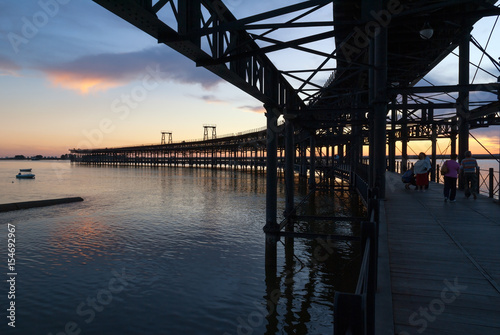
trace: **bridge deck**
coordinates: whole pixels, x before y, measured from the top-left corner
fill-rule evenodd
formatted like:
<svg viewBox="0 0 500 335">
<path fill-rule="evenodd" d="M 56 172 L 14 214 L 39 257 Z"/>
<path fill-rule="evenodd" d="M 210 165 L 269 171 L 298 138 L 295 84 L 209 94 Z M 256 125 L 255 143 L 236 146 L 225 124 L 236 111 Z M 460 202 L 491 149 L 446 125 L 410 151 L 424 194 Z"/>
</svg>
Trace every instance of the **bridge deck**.
<svg viewBox="0 0 500 335">
<path fill-rule="evenodd" d="M 385 205 L 391 283 L 395 334 L 405 335 L 410 334 L 500 334 L 500 206 L 488 198 L 479 196 L 477 200 L 468 199 L 458 190 L 456 203 L 444 202 L 441 184 L 432 184 L 427 192 L 419 192 L 412 190 L 405 190 L 397 174 L 388 173 L 387 191 Z"/>
</svg>

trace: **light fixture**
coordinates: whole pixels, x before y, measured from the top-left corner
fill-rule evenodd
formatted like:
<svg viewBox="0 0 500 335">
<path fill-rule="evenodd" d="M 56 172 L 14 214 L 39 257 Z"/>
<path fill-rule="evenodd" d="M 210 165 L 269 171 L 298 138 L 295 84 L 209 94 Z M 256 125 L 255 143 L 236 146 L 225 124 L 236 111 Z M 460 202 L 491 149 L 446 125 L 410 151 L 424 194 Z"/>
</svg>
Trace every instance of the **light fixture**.
<svg viewBox="0 0 500 335">
<path fill-rule="evenodd" d="M 433 29 L 428 22 L 425 22 L 422 28 L 419 33 L 420 33 L 420 37 L 425 40 L 426 40 L 430 39 L 433 35 L 434 30 Z"/>
</svg>

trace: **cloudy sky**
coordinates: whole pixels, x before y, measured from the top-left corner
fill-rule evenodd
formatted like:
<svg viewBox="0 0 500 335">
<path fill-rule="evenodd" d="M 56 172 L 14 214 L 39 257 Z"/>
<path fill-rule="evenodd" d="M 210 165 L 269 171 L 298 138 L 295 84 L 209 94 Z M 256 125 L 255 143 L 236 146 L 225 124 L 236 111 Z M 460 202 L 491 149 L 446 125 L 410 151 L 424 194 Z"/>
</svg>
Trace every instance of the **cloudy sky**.
<svg viewBox="0 0 500 335">
<path fill-rule="evenodd" d="M 31 155 L 60 155 L 68 152 L 68 148 L 83 147 L 109 147 L 160 142 L 162 130 L 172 131 L 174 141 L 199 138 L 203 136 L 203 123 L 216 124 L 219 135 L 257 128 L 265 125 L 262 104 L 189 60 L 113 14 L 91 1 L 64 0 L 14 1 L 0 0 L 0 95 L 2 102 L 0 109 L 0 157 L 18 154 Z M 279 0 L 223 0 L 236 17 L 241 18 L 301 1 Z M 297 60 L 292 52 L 281 51 L 268 56 L 282 68 L 291 69 Z M 498 128 L 479 134 L 487 141 L 491 141 L 493 150 L 498 151 Z M 313 67 L 319 60 L 308 54 L 301 62 L 300 69 L 309 64 Z M 446 67 L 455 61 L 451 60 L 433 74 L 435 78 L 446 78 Z M 319 20 L 331 19 L 331 8 L 317 14 Z M 494 20 L 484 24 L 482 36 L 487 36 Z"/>
<path fill-rule="evenodd" d="M 39 1 L 0 1 L 0 95 L 2 99 L 0 130 L 0 157 L 22 154 L 60 155 L 68 152 L 68 148 L 86 147 L 89 143 L 96 147 L 107 147 L 160 142 L 162 129 L 172 131 L 174 140 L 203 138 L 203 124 L 216 124 L 218 134 L 237 132 L 264 126 L 265 122 L 261 103 L 243 93 L 164 45 L 159 45 L 156 40 L 91 1 L 43 0 Z"/>
</svg>

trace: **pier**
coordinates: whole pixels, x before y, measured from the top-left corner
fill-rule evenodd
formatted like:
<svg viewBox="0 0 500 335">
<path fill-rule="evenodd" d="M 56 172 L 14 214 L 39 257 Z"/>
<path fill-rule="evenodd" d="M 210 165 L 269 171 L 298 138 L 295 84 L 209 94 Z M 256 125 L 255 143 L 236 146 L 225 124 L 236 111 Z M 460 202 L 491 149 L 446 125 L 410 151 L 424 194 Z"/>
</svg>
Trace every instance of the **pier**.
<svg viewBox="0 0 500 335">
<path fill-rule="evenodd" d="M 457 203 L 443 202 L 442 184 L 431 184 L 427 192 L 410 191 L 393 184 L 387 188 L 386 198 L 384 202 L 385 214 L 382 219 L 386 221 L 390 278 L 394 318 L 394 334 L 500 334 L 500 246 L 497 242 L 500 232 L 500 207 L 485 196 L 481 196 L 476 200 L 467 200 L 461 191 L 457 195 Z M 397 175 L 389 174 L 389 178 L 399 179 Z"/>
<path fill-rule="evenodd" d="M 264 227 L 266 246 L 266 272 L 275 277 L 278 240 L 285 238 L 293 250 L 294 238 L 333 239 L 361 242 L 362 262 L 355 292 L 335 292 L 334 334 L 499 334 L 498 247 L 500 206 L 492 200 L 499 191 L 495 173 L 489 173 L 489 197 L 481 197 L 476 201 L 460 199 L 455 203 L 444 203 L 439 184 L 432 184 L 428 193 L 407 192 L 395 172 L 407 170 L 411 140 L 430 142 L 432 168 L 430 180 L 439 181 L 437 156 L 456 152 L 460 162 L 470 147 L 471 129 L 488 128 L 498 129 L 500 122 L 500 61 L 473 37 L 473 26 L 482 19 L 500 15 L 500 9 L 494 0 L 437 1 L 363 1 L 309 0 L 239 19 L 219 0 L 170 1 L 93 0 L 98 4 L 132 24 L 152 37 L 247 93 L 262 103 L 266 111 L 266 127 L 245 133 L 217 136 L 212 125 L 205 125 L 204 140 L 173 142 L 162 137 L 161 144 L 116 148 L 71 148 L 73 163 L 93 165 L 180 166 L 244 169 L 266 173 L 266 221 Z M 297 199 L 294 193 L 296 174 L 309 179 L 309 194 L 324 190 L 347 189 L 359 194 L 366 208 L 366 217 L 339 218 L 335 215 L 300 217 L 296 209 L 310 198 Z M 359 225 L 360 235 L 327 234 L 317 231 L 301 232 L 296 229 L 299 220 L 352 221 Z M 321 58 L 316 67 L 304 66 L 298 58 L 294 68 L 278 68 L 268 56 L 283 49 Z M 444 58 L 456 55 L 458 66 L 450 71 L 458 80 L 435 85 L 426 77 Z M 277 183 L 281 171 L 285 185 L 284 214 L 277 212 Z M 471 57 L 471 48 L 479 50 L 488 64 L 474 63 Z M 306 36 L 293 34 L 298 28 L 321 28 L 321 32 L 309 29 Z M 332 20 L 315 20 L 314 14 L 326 11 Z M 310 46 L 317 42 L 326 43 L 330 49 L 325 51 Z M 439 148 L 437 139 L 446 139 L 448 152 Z M 481 80 L 471 76 L 471 68 L 482 72 Z M 400 150 L 401 162 L 395 160 Z M 174 22 L 163 19 L 169 15 Z M 459 188 L 464 186 L 460 177 Z"/>
</svg>

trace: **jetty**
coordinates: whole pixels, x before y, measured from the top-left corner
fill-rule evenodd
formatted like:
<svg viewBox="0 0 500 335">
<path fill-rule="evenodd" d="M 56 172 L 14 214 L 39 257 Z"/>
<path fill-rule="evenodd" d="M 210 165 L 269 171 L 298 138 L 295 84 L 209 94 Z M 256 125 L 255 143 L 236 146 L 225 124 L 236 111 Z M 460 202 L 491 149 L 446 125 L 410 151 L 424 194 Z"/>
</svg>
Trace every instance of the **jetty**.
<svg viewBox="0 0 500 335">
<path fill-rule="evenodd" d="M 390 289 L 392 296 L 394 323 L 394 334 L 404 335 L 409 334 L 500 334 L 500 245 L 497 241 L 500 237 L 500 206 L 485 196 L 479 196 L 477 200 L 465 198 L 464 193 L 459 191 L 455 203 L 444 202 L 443 185 L 433 183 L 426 192 L 403 189 L 399 183 L 388 183 L 384 204 L 384 213 L 381 217 L 385 231 L 380 234 L 387 234 L 387 245 L 389 257 Z M 388 172 L 388 180 L 399 181 L 399 176 Z"/>
<path fill-rule="evenodd" d="M 17 210 L 34 208 L 39 207 L 43 207 L 69 203 L 78 202 L 84 201 L 84 199 L 80 197 L 69 197 L 65 198 L 61 198 L 43 200 L 29 201 L 19 202 L 3 204 L 0 204 L 0 212 L 4 212 Z"/>
<path fill-rule="evenodd" d="M 266 128 L 216 139 L 214 125 L 205 125 L 205 138 L 200 141 L 172 142 L 172 132 L 162 131 L 162 142 L 150 145 L 116 148 L 74 148 L 70 150 L 74 164 L 100 165 L 185 166 L 212 168 L 245 168 L 266 173 L 266 220 L 264 227 L 266 246 L 266 269 L 276 267 L 277 245 L 280 238 L 333 238 L 360 241 L 362 262 L 355 292 L 335 292 L 334 334 L 498 334 L 500 315 L 498 311 L 498 200 L 498 172 L 489 171 L 489 197 L 467 202 L 459 197 L 456 203 L 444 203 L 438 184 L 432 184 L 429 192 L 407 192 L 394 172 L 407 170 L 413 141 L 428 141 L 432 166 L 430 177 L 433 182 L 439 182 L 438 157 L 455 152 L 461 162 L 473 139 L 486 148 L 470 130 L 500 126 L 500 63 L 497 55 L 490 55 L 487 47 L 490 39 L 482 44 L 474 36 L 474 27 L 481 19 L 499 17 L 500 11 L 495 0 L 436 1 L 432 0 L 347 1 L 319 0 L 304 1 L 238 19 L 223 1 L 202 0 L 178 1 L 93 0 L 98 4 L 157 40 L 261 102 L 265 110 Z M 295 231 L 296 207 L 295 190 L 295 174 L 308 178 L 309 192 L 315 192 L 326 185 L 341 186 L 358 193 L 367 209 L 367 215 L 360 223 L 361 236 L 332 236 L 313 232 L 305 234 Z M 442 83 L 434 84 L 428 76 L 445 58 L 457 57 L 457 67 L 449 69 Z M 294 68 L 276 66 L 269 54 L 287 50 L 293 52 Z M 277 188 L 279 172 L 282 172 L 285 188 L 283 221 L 279 222 Z M 471 56 L 471 48 L 479 50 L 482 59 L 476 64 Z M 471 77 L 472 69 L 480 71 L 482 75 Z M 464 179 L 459 177 L 459 189 L 464 187 Z M 491 41 L 499 40 L 491 29 Z M 335 225 L 335 212 L 328 216 Z M 319 61 L 313 67 L 309 61 L 313 58 Z M 440 149 L 439 140 L 449 145 Z"/>
</svg>

